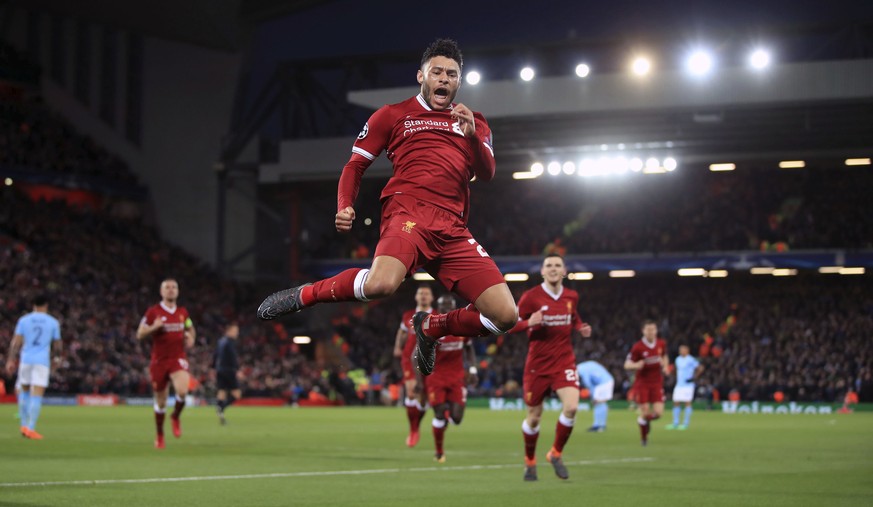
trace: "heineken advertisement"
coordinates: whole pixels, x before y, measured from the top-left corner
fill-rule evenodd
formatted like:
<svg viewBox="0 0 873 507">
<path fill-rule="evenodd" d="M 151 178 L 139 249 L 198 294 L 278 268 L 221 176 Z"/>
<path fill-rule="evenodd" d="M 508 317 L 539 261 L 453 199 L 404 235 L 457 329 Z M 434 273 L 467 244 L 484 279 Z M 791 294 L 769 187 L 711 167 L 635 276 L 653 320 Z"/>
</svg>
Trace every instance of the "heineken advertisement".
<svg viewBox="0 0 873 507">
<path fill-rule="evenodd" d="M 727 414 L 785 414 L 789 415 L 808 414 L 837 414 L 842 405 L 837 403 L 798 402 L 778 403 L 753 401 L 747 402 L 732 402 L 728 401 L 712 404 L 702 401 L 694 401 L 694 409 L 705 410 L 714 410 Z M 467 407 L 484 408 L 497 411 L 520 411 L 525 410 L 526 406 L 522 398 L 493 398 L 480 397 L 467 399 Z M 544 411 L 561 411 L 560 401 L 554 397 L 544 401 Z M 623 400 L 609 401 L 610 408 L 619 410 L 631 408 L 629 402 Z M 873 412 L 873 403 L 862 403 L 851 407 L 851 411 L 862 412 Z M 591 402 L 586 401 L 580 401 L 578 410 L 583 412 L 592 410 Z M 668 401 L 666 405 L 671 408 L 672 403 Z"/>
</svg>

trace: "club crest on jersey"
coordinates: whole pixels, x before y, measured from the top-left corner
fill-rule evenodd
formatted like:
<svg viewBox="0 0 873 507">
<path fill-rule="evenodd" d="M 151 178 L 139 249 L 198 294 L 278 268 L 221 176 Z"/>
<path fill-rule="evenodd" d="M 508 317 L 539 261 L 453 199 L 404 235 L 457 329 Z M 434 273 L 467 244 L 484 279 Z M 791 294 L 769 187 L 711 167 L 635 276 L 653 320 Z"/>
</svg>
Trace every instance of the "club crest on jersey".
<svg viewBox="0 0 873 507">
<path fill-rule="evenodd" d="M 569 300 L 566 304 L 567 310 L 567 312 L 571 312 L 572 310 L 572 304 Z"/>
<path fill-rule="evenodd" d="M 360 140 L 364 139 L 367 136 L 368 132 L 368 123 L 365 123 L 360 133 L 358 134 L 357 139 Z"/>
<path fill-rule="evenodd" d="M 411 221 L 406 221 L 402 227 L 402 231 L 407 233 L 411 233 L 413 228 L 416 226 L 416 223 Z"/>
</svg>

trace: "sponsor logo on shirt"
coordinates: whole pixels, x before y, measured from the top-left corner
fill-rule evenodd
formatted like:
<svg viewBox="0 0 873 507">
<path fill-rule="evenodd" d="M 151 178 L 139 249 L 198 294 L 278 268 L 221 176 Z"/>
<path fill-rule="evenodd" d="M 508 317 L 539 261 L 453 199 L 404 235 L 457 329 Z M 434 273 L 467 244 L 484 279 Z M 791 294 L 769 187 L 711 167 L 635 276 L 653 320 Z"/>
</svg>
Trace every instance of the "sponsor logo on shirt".
<svg viewBox="0 0 873 507">
<path fill-rule="evenodd" d="M 571 324 L 572 314 L 561 314 L 559 315 L 543 315 L 543 326 L 563 326 Z"/>
<path fill-rule="evenodd" d="M 448 121 L 430 120 L 410 120 L 408 119 L 404 121 L 404 129 L 403 136 L 406 137 L 420 131 L 429 130 L 436 130 L 451 131 L 452 127 Z"/>
</svg>

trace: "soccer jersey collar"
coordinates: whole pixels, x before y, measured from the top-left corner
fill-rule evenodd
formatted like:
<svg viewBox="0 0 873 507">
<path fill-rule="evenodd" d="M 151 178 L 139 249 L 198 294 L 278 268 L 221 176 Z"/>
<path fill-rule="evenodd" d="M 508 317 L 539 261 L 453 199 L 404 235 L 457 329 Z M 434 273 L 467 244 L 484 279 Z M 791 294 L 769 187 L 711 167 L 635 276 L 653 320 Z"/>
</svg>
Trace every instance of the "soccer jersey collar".
<svg viewBox="0 0 873 507">
<path fill-rule="evenodd" d="M 171 309 L 171 308 L 165 305 L 163 301 L 162 300 L 159 304 L 165 311 L 173 315 L 178 308 L 178 305 L 175 307 Z"/>
<path fill-rule="evenodd" d="M 653 349 L 657 344 L 657 339 L 650 345 L 644 337 L 642 338 L 641 339 L 642 343 L 648 348 Z"/>
<path fill-rule="evenodd" d="M 424 98 L 422 94 L 417 94 L 416 98 L 420 104 L 424 109 L 428 111 L 432 111 L 432 109 L 428 104 Z M 450 104 L 447 109 L 451 110 L 452 108 L 453 110 L 453 104 Z"/>
<path fill-rule="evenodd" d="M 564 289 L 562 285 L 557 294 L 552 293 L 548 288 L 548 286 L 544 281 L 541 285 L 541 287 L 546 294 L 556 301 L 558 301 L 560 298 L 562 294 Z"/>
</svg>

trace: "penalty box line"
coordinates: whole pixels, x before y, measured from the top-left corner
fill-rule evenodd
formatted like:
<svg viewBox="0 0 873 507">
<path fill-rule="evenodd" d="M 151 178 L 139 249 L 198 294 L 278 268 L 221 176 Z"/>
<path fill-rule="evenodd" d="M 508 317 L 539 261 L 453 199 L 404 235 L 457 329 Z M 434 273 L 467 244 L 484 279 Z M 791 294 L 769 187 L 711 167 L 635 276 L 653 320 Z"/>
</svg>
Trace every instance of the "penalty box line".
<svg viewBox="0 0 873 507">
<path fill-rule="evenodd" d="M 186 482 L 256 479 L 310 477 L 345 476 L 363 475 L 390 474 L 409 472 L 433 472 L 489 470 L 522 467 L 519 463 L 510 464 L 455 466 L 439 466 L 427 467 L 326 471 L 275 473 L 235 475 L 177 477 L 130 479 L 106 479 L 63 481 L 9 483 L 0 483 L 0 488 L 60 486 L 92 486 L 122 484 L 140 484 Z M 647 457 L 625 458 L 567 462 L 566 465 L 588 466 L 593 465 L 653 462 L 655 458 Z"/>
</svg>

